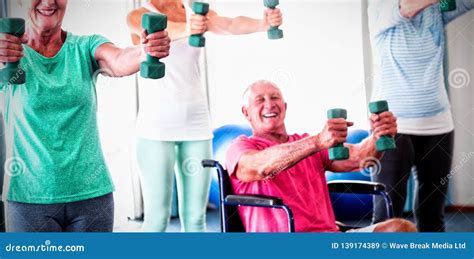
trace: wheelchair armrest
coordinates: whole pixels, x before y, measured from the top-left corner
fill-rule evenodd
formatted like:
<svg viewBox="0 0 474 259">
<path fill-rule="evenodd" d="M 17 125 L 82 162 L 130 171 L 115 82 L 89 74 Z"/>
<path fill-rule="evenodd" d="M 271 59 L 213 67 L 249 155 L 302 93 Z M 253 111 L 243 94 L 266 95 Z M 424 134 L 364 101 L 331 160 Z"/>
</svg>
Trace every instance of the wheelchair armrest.
<svg viewBox="0 0 474 259">
<path fill-rule="evenodd" d="M 379 194 L 385 191 L 385 185 L 380 183 L 374 182 L 363 181 L 349 180 L 336 180 L 328 182 L 328 186 L 329 192 L 342 193 L 366 194 Z"/>
<path fill-rule="evenodd" d="M 288 232 L 295 232 L 294 218 L 292 211 L 288 206 L 283 203 L 282 199 L 274 197 L 261 195 L 229 195 L 225 198 L 224 205 L 231 206 L 243 206 L 258 207 L 275 208 L 284 210 L 287 216 L 288 224 Z"/>
<path fill-rule="evenodd" d="M 233 205 L 254 206 L 260 206 L 269 207 L 278 206 L 282 206 L 284 205 L 283 201 L 279 198 L 261 195 L 228 195 L 225 199 L 225 203 L 229 205 Z"/>
<path fill-rule="evenodd" d="M 209 160 L 202 160 L 202 166 L 205 168 L 211 168 L 216 167 L 218 163 L 217 161 L 208 159 Z"/>
</svg>

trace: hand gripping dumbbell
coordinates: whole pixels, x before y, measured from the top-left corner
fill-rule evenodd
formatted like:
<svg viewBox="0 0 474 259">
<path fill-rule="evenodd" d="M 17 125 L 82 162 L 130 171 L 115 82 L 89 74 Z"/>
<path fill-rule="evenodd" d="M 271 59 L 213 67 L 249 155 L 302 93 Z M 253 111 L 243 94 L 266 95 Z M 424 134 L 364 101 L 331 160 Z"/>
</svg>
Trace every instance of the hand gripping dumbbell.
<svg viewBox="0 0 474 259">
<path fill-rule="evenodd" d="M 195 14 L 201 15 L 203 16 L 207 15 L 207 14 L 209 10 L 209 3 L 195 2 L 192 4 L 192 8 Z M 191 35 L 189 38 L 189 42 L 190 46 L 197 47 L 204 47 L 205 45 L 206 40 L 203 34 L 194 34 L 196 35 Z"/>
<path fill-rule="evenodd" d="M 25 71 L 20 68 L 20 62 L 13 62 L 11 63 L 7 63 L 4 69 L 0 70 L 0 82 L 8 82 L 11 84 L 24 84 L 26 80 L 26 75 Z M 19 38 L 25 33 L 25 20 L 17 18 L 5 18 L 0 20 L 0 33 L 9 34 Z"/>
<path fill-rule="evenodd" d="M 275 39 L 279 39 L 283 38 L 283 31 L 276 26 L 270 26 L 269 30 L 267 31 L 268 39 L 272 39 L 271 40 Z M 264 6 L 270 9 L 275 9 L 279 4 L 279 0 L 264 0 Z"/>
<path fill-rule="evenodd" d="M 159 58 L 154 57 L 150 55 L 147 55 L 147 61 L 141 63 L 140 70 L 141 77 L 153 79 L 158 79 L 164 77 L 165 73 L 165 63 L 160 62 Z M 161 14 L 151 13 L 147 13 L 143 15 L 142 22 L 142 26 L 148 35 L 150 34 L 165 30 L 167 26 L 167 16 Z"/>
<path fill-rule="evenodd" d="M 396 148 L 396 144 L 394 139 L 390 136 L 386 135 L 387 136 L 381 136 L 376 142 L 376 149 L 381 152 L 384 151 L 391 150 Z M 389 111 L 388 103 L 389 102 L 381 100 L 383 101 L 378 101 L 369 103 L 369 109 L 371 113 L 378 114 L 388 111 Z"/>
<path fill-rule="evenodd" d="M 457 6 L 456 5 L 456 0 L 440 0 L 440 10 L 443 12 L 447 12 L 456 10 Z"/>
<path fill-rule="evenodd" d="M 343 143 L 339 143 L 333 147 L 328 150 L 329 154 L 329 159 L 332 160 L 344 160 L 349 158 L 349 149 L 345 147 L 344 147 Z M 341 118 L 347 119 L 347 111 L 344 109 L 332 109 L 327 111 L 327 115 L 328 119 L 332 119 Z"/>
</svg>

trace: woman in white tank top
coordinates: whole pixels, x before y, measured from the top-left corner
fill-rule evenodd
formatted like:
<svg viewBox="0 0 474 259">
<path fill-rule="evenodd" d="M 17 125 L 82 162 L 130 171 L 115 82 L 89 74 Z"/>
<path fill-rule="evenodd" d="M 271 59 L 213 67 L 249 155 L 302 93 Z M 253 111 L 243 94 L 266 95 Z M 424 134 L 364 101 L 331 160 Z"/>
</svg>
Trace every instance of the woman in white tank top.
<svg viewBox="0 0 474 259">
<path fill-rule="evenodd" d="M 178 193 L 179 213 L 183 231 L 205 231 L 205 217 L 211 173 L 201 167 L 201 160 L 212 158 L 212 132 L 207 97 L 201 81 L 200 60 L 202 48 L 191 47 L 188 43 L 188 37 L 193 34 L 200 34 L 209 31 L 219 34 L 246 34 L 266 31 L 270 25 L 279 26 L 283 22 L 279 9 L 265 11 L 263 20 L 240 16 L 235 18 L 222 17 L 212 10 L 205 16 L 193 14 L 189 4 L 178 0 L 151 0 L 142 7 L 131 12 L 128 17 L 128 23 L 131 30 L 134 44 L 140 44 L 143 30 L 141 26 L 141 17 L 148 12 L 162 13 L 168 16 L 168 26 L 167 30 L 172 41 L 169 57 L 161 60 L 166 64 L 166 76 L 159 80 L 140 79 L 139 84 L 139 112 L 137 122 L 137 153 L 140 170 L 144 202 L 144 216 L 143 231 L 165 231 L 170 218 L 173 183 L 173 179 L 176 175 Z"/>
</svg>

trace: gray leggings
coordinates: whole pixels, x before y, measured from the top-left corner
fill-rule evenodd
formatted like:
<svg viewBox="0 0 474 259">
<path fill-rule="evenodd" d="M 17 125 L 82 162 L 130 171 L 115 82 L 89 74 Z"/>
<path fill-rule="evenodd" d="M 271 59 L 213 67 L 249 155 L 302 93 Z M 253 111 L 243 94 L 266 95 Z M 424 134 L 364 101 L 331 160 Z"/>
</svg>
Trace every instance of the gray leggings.
<svg viewBox="0 0 474 259">
<path fill-rule="evenodd" d="M 398 218 L 402 216 L 407 193 L 407 182 L 413 165 L 417 168 L 414 177 L 418 183 L 416 187 L 414 207 L 413 210 L 419 232 L 441 232 L 445 230 L 444 221 L 444 211 L 448 186 L 447 177 L 451 168 L 454 140 L 454 132 L 444 134 L 431 136 L 418 136 L 402 134 L 396 134 L 396 139 L 397 149 L 392 151 L 386 151 L 381 160 L 381 172 L 372 177 L 374 181 L 384 183 L 387 187 L 389 195 L 393 201 L 394 216 Z M 379 222 L 385 217 L 385 209 L 383 201 L 377 197 L 375 201 L 374 223 Z"/>
<path fill-rule="evenodd" d="M 103 196 L 77 202 L 54 204 L 31 204 L 8 201 L 6 209 L 7 218 L 6 221 L 8 232 L 111 232 L 113 229 L 114 205 L 113 194 L 111 193 Z"/>
</svg>

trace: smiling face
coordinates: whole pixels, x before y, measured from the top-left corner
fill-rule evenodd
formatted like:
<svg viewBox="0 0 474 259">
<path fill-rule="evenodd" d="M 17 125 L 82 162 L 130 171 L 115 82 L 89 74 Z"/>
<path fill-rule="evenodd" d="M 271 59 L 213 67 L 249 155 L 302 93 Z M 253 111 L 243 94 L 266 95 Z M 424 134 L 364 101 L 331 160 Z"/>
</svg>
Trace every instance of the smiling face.
<svg viewBox="0 0 474 259">
<path fill-rule="evenodd" d="M 23 0 L 22 5 L 28 8 L 28 13 L 32 28 L 36 31 L 43 33 L 54 32 L 61 29 L 62 23 L 66 10 L 68 0 Z"/>
<path fill-rule="evenodd" d="M 273 83 L 265 81 L 261 81 L 252 85 L 247 92 L 245 96 L 247 102 L 242 109 L 244 115 L 250 123 L 255 135 L 262 134 L 276 134 L 286 133 L 285 128 L 284 121 L 286 114 L 287 105 L 284 100 L 281 92 Z"/>
</svg>

